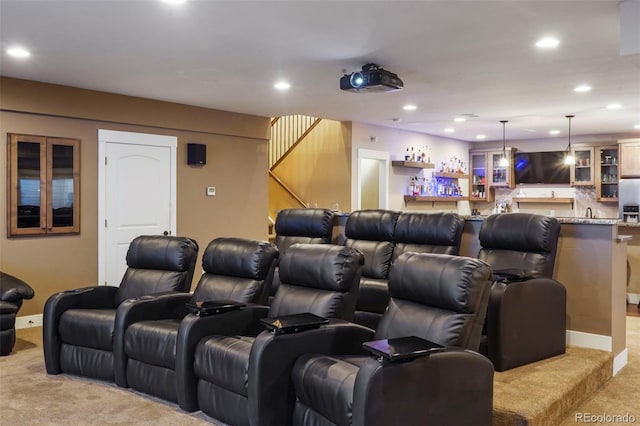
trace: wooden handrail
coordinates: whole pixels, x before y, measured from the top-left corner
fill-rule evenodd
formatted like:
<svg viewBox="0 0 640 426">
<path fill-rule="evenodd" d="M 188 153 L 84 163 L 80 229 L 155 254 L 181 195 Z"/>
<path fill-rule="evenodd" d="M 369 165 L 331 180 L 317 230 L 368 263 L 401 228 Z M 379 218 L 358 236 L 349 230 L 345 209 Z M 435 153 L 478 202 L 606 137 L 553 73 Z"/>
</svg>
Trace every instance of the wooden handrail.
<svg viewBox="0 0 640 426">
<path fill-rule="evenodd" d="M 303 207 L 307 207 L 307 204 L 296 194 L 280 179 L 270 170 L 269 171 L 269 175 L 293 198 Z"/>
<path fill-rule="evenodd" d="M 305 131 L 296 141 L 295 143 L 291 145 L 285 154 L 281 157 L 271 166 L 270 171 L 274 170 L 295 148 L 320 122 L 322 118 L 317 118 Z"/>
<path fill-rule="evenodd" d="M 278 117 L 274 117 L 271 121 L 271 126 L 274 126 L 280 118 L 280 116 L 276 116 Z"/>
</svg>

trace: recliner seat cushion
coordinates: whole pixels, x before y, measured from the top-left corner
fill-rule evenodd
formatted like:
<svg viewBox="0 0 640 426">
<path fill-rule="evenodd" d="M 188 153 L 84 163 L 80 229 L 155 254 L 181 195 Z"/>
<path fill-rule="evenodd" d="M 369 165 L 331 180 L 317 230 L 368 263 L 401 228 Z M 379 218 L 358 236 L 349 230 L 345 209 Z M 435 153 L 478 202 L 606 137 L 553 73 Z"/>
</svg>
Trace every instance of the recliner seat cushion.
<svg viewBox="0 0 640 426">
<path fill-rule="evenodd" d="M 60 319 L 59 328 L 59 332 L 62 342 L 73 345 L 102 350 L 111 351 L 113 346 L 113 335 L 116 313 L 116 309 L 70 309 L 63 312 Z"/>
<path fill-rule="evenodd" d="M 222 388 L 243 396 L 247 397 L 248 370 L 251 347 L 255 339 L 248 336 L 211 336 L 199 342 L 196 349 L 194 367 L 195 374 L 200 380 L 204 380 Z"/>
<path fill-rule="evenodd" d="M 127 328 L 125 335 L 125 352 L 130 358 L 150 364 L 175 370 L 176 354 L 176 345 L 180 320 L 172 319 L 167 320 L 147 321 L 138 322 L 131 325 Z"/>
<path fill-rule="evenodd" d="M 309 407 L 313 407 L 314 411 L 338 425 L 351 424 L 354 386 L 356 377 L 359 370 L 367 361 L 371 357 L 365 356 L 320 356 L 311 354 L 301 355 L 295 363 L 292 374 L 292 380 L 299 403 Z"/>
</svg>

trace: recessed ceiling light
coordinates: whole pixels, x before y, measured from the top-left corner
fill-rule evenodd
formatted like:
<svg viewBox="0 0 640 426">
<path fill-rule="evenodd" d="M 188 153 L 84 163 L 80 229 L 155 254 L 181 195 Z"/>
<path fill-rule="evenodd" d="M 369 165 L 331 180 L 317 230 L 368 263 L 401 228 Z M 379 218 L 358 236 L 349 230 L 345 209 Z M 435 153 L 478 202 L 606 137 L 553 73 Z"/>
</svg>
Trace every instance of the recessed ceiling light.
<svg viewBox="0 0 640 426">
<path fill-rule="evenodd" d="M 453 133 L 455 130 L 452 128 L 446 128 L 445 127 L 444 132 L 449 133 Z"/>
<path fill-rule="evenodd" d="M 476 139 L 477 139 L 481 140 L 486 139 L 486 135 L 482 134 L 478 134 L 477 136 L 476 134 Z"/>
<path fill-rule="evenodd" d="M 549 49 L 556 48 L 559 44 L 559 40 L 556 39 L 552 37 L 545 37 L 541 39 L 540 39 L 535 43 L 536 47 L 545 49 Z"/>
<path fill-rule="evenodd" d="M 622 105 L 617 103 L 613 103 L 615 104 L 610 104 L 605 107 L 608 109 L 618 109 L 622 108 Z"/>
<path fill-rule="evenodd" d="M 186 2 L 188 0 L 160 0 L 163 2 L 169 4 L 181 4 Z"/>
<path fill-rule="evenodd" d="M 459 117 L 455 117 L 453 121 L 456 122 L 465 122 L 466 120 L 466 118 L 461 116 L 457 116 Z"/>
<path fill-rule="evenodd" d="M 413 111 L 417 109 L 416 105 L 409 104 L 402 107 L 406 111 Z"/>
<path fill-rule="evenodd" d="M 634 129 L 640 129 L 640 124 L 636 124 L 635 126 L 634 124 Z"/>
<path fill-rule="evenodd" d="M 274 88 L 275 88 L 279 90 L 286 90 L 290 88 L 291 87 L 290 84 L 284 81 L 280 81 L 274 84 Z"/>
<path fill-rule="evenodd" d="M 550 130 L 549 133 L 551 135 L 556 135 L 560 134 L 560 131 L 558 130 Z"/>
<path fill-rule="evenodd" d="M 19 47 L 13 47 L 6 50 L 7 54 L 13 57 L 18 58 L 25 58 L 30 56 L 31 54 L 29 51 L 23 48 Z"/>
<path fill-rule="evenodd" d="M 592 87 L 587 85 L 580 85 L 576 87 L 575 86 L 574 91 L 577 92 L 582 93 L 591 91 L 592 89 Z"/>
</svg>

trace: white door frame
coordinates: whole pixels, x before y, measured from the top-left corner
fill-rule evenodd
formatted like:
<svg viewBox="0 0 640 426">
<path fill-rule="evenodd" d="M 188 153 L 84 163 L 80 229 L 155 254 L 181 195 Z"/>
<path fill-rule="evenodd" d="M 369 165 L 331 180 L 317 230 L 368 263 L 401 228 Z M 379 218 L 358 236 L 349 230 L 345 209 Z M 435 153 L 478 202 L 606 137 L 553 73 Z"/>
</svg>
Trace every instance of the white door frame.
<svg viewBox="0 0 640 426">
<path fill-rule="evenodd" d="M 357 154 L 356 181 L 356 210 L 361 210 L 361 187 L 362 183 L 361 162 L 362 159 L 368 159 L 377 160 L 379 165 L 379 208 L 384 209 L 388 209 L 389 166 L 390 156 L 389 152 L 359 148 Z"/>
<path fill-rule="evenodd" d="M 106 233 L 105 229 L 106 211 L 106 143 L 116 143 L 136 145 L 168 147 L 170 151 L 171 163 L 170 168 L 170 210 L 171 214 L 170 223 L 172 235 L 177 235 L 177 220 L 176 216 L 177 208 L 177 137 L 173 136 L 98 129 L 98 285 L 106 285 L 106 264 L 105 260 L 106 252 Z"/>
</svg>

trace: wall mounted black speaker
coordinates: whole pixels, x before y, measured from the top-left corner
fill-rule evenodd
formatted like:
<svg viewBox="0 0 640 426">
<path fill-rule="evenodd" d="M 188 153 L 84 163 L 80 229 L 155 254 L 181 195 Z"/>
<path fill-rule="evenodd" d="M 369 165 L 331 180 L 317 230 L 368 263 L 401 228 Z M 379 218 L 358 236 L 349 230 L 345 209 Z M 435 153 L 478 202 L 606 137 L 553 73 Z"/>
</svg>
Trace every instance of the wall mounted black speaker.
<svg viewBox="0 0 640 426">
<path fill-rule="evenodd" d="M 206 165 L 206 144 L 187 143 L 187 165 Z"/>
</svg>

